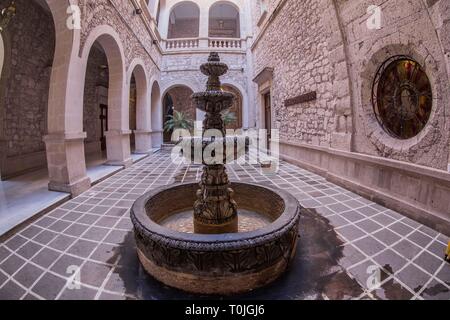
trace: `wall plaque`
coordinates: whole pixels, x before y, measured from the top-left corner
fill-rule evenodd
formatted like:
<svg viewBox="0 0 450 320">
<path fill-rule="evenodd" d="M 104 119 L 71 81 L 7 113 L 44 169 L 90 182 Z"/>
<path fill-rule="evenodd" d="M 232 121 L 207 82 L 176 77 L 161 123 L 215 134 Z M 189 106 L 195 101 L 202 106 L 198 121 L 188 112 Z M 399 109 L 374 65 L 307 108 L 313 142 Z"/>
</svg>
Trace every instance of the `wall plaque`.
<svg viewBox="0 0 450 320">
<path fill-rule="evenodd" d="M 285 100 L 285 106 L 287 107 L 316 100 L 317 98 L 317 92 L 315 91 L 314 91 L 289 99 Z"/>
</svg>

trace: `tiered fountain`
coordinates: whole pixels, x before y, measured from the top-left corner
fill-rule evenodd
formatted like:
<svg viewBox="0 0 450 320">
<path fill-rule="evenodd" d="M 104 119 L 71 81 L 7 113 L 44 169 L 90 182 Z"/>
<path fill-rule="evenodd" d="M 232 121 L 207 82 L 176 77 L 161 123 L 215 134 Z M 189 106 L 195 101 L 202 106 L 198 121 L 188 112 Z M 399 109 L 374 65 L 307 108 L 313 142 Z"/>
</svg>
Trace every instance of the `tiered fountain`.
<svg viewBox="0 0 450 320">
<path fill-rule="evenodd" d="M 299 218 L 301 209 L 297 200 L 286 192 L 252 184 L 229 182 L 225 165 L 221 163 L 212 163 L 203 157 L 204 167 L 200 187 L 196 183 L 178 184 L 158 189 L 146 194 L 137 200 L 131 211 L 139 259 L 147 272 L 160 281 L 170 286 L 194 293 L 211 294 L 234 294 L 252 290 L 270 283 L 285 271 L 295 253 L 298 236 Z M 235 98 L 233 94 L 222 91 L 219 78 L 228 71 L 227 64 L 221 63 L 217 53 L 212 53 L 207 63 L 201 66 L 201 72 L 209 77 L 206 91 L 197 93 L 192 96 L 198 108 L 205 112 L 204 131 L 214 129 L 223 134 L 222 137 L 201 138 L 203 150 L 212 144 L 223 143 L 224 159 L 226 159 L 226 142 L 224 124 L 222 120 L 221 113 L 231 107 Z"/>
</svg>

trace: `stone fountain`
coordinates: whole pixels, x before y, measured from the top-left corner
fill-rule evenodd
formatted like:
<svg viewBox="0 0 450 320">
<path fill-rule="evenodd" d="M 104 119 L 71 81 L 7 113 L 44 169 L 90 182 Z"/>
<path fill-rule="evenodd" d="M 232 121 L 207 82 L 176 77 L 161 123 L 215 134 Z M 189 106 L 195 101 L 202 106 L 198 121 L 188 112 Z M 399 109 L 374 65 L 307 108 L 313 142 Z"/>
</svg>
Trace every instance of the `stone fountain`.
<svg viewBox="0 0 450 320">
<path fill-rule="evenodd" d="M 268 284 L 278 278 L 287 268 L 296 251 L 300 213 L 301 209 L 297 200 L 287 192 L 247 183 L 230 182 L 223 161 L 209 162 L 202 156 L 204 166 L 200 186 L 195 183 L 177 184 L 152 191 L 139 198 L 132 208 L 131 213 L 139 258 L 145 270 L 155 278 L 167 285 L 190 292 L 204 294 L 234 294 L 249 291 Z M 213 144 L 222 144 L 223 160 L 227 159 L 226 147 L 230 145 L 225 134 L 221 113 L 231 107 L 235 98 L 233 94 L 221 91 L 220 77 L 228 71 L 227 64 L 221 63 L 218 53 L 211 53 L 207 63 L 201 66 L 201 72 L 208 77 L 206 92 L 195 93 L 192 97 L 198 108 L 206 113 L 201 140 L 202 150 Z M 213 136 L 204 134 L 211 129 L 220 134 Z M 237 150 L 238 138 L 232 138 L 235 144 L 232 149 Z M 195 138 L 190 141 L 196 144 Z"/>
</svg>

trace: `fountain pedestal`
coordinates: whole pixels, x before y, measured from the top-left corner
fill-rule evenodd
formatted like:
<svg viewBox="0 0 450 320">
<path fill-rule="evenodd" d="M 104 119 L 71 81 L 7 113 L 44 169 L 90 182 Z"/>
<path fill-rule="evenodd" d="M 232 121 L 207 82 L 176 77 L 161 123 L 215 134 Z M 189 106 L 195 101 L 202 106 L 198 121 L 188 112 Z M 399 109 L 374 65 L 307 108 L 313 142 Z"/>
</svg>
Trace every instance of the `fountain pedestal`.
<svg viewBox="0 0 450 320">
<path fill-rule="evenodd" d="M 238 232 L 238 220 L 237 205 L 233 198 L 234 191 L 231 188 L 226 169 L 224 165 L 212 165 L 204 168 L 202 178 L 200 185 L 201 189 L 197 191 L 197 200 L 194 205 L 194 229 L 195 233 L 204 234 L 212 234 L 231 233 Z"/>
<path fill-rule="evenodd" d="M 233 198 L 234 191 L 231 188 L 225 166 L 226 156 L 218 158 L 223 161 L 220 163 L 210 163 L 204 162 L 203 173 L 200 184 L 200 188 L 197 193 L 197 200 L 194 205 L 194 224 L 195 232 L 201 234 L 212 234 L 233 233 L 238 232 L 238 218 L 237 205 Z M 202 140 L 206 149 L 210 143 L 214 143 L 216 138 L 222 139 L 225 147 L 225 128 L 221 114 L 231 107 L 236 97 L 233 94 L 221 91 L 221 83 L 219 77 L 227 73 L 228 69 L 227 65 L 221 62 L 217 53 L 211 53 L 207 63 L 201 66 L 201 72 L 208 77 L 207 87 L 205 92 L 201 92 L 193 94 L 193 99 L 199 109 L 207 113 L 203 125 L 203 136 L 207 130 L 213 130 L 221 135 L 221 137 L 213 137 L 209 140 Z"/>
</svg>

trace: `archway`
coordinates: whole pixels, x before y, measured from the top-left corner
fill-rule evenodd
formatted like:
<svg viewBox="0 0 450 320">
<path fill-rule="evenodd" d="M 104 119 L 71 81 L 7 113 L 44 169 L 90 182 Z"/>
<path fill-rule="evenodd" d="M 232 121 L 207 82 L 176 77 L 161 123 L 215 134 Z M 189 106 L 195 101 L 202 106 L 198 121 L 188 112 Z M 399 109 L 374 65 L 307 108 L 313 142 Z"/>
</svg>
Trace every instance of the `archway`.
<svg viewBox="0 0 450 320">
<path fill-rule="evenodd" d="M 136 139 L 135 135 L 137 128 L 137 95 L 136 80 L 134 74 L 132 74 L 131 81 L 130 80 L 129 111 L 129 129 L 131 130 L 130 139 L 130 149 L 131 153 L 134 153 L 136 149 Z"/>
<path fill-rule="evenodd" d="M 209 37 L 216 38 L 240 38 L 240 16 L 239 9 L 235 7 L 235 5 L 228 2 L 220 1 L 211 6 L 209 13 Z"/>
<path fill-rule="evenodd" d="M 48 132 L 50 108 L 55 97 L 51 92 L 55 82 L 59 59 L 55 59 L 55 52 L 61 52 L 61 37 L 59 21 L 65 11 L 58 15 L 57 7 L 69 5 L 63 1 L 15 0 L 16 13 L 0 36 L 0 176 L 0 222 L 0 235 L 37 214 L 44 208 L 68 197 L 67 193 L 52 192 L 48 191 L 49 181 L 49 163 L 44 138 Z M 10 6 L 11 1 L 0 0 L 0 9 Z M 62 167 L 64 159 L 58 158 L 58 165 Z M 65 48 L 70 48 L 70 44 L 66 41 Z"/>
<path fill-rule="evenodd" d="M 163 115 L 161 103 L 161 94 L 160 87 L 157 81 L 154 81 L 151 91 L 151 119 L 152 137 L 152 141 L 153 147 L 157 148 L 160 147 L 163 141 L 162 134 L 163 128 L 162 121 Z"/>
<path fill-rule="evenodd" d="M 130 67 L 131 73 L 131 79 L 129 75 L 130 90 L 129 105 L 129 127 L 132 133 L 130 139 L 130 148 L 133 153 L 142 154 L 150 153 L 152 147 L 151 136 L 151 108 L 149 100 L 147 75 L 144 67 L 143 66 L 143 62 L 135 60 Z"/>
<path fill-rule="evenodd" d="M 234 130 L 243 128 L 243 97 L 241 93 L 238 89 L 233 86 L 226 84 L 222 86 L 222 90 L 228 92 L 235 94 L 236 98 L 235 102 L 233 105 L 229 110 L 230 113 L 234 114 L 236 120 L 226 125 L 226 129 L 234 129 Z"/>
<path fill-rule="evenodd" d="M 85 145 L 86 154 L 90 153 L 94 156 L 87 160 L 95 158 L 97 166 L 105 161 L 105 153 L 100 151 L 106 149 L 107 165 L 127 167 L 133 163 L 130 156 L 129 127 L 129 107 L 127 103 L 128 96 L 125 81 L 124 57 L 122 44 L 117 33 L 110 26 L 99 26 L 91 32 L 82 55 L 85 73 L 83 80 L 85 85 L 84 100 L 84 108 L 83 124 L 88 135 L 87 142 L 91 142 L 88 126 L 94 127 L 94 138 L 97 142 L 92 149 L 88 149 L 88 144 Z M 88 87 L 95 87 L 95 90 L 91 90 L 95 95 L 90 97 L 94 102 L 91 111 L 93 116 L 89 117 L 86 111 L 89 107 L 87 104 L 89 92 Z M 91 72 L 93 78 L 97 81 L 89 81 Z"/>
<path fill-rule="evenodd" d="M 1 73 L 0 98 L 2 102 L 0 106 L 0 173 L 3 180 L 15 177 L 38 170 L 45 169 L 47 165 L 44 137 L 47 133 L 47 119 L 50 83 L 55 50 L 56 35 L 55 26 L 51 10 L 45 1 L 19 0 L 15 2 L 16 8 L 16 14 L 2 32 L 0 66 Z M 10 5 L 11 1 L 0 0 L 0 8 L 4 8 Z M 48 183 L 48 174 L 45 173 L 45 183 Z"/>
<path fill-rule="evenodd" d="M 83 131 L 86 132 L 85 147 L 85 154 L 87 162 L 92 163 L 104 163 L 107 159 L 107 153 L 106 133 L 109 129 L 108 124 L 109 113 L 108 102 L 109 74 L 109 69 L 107 57 L 103 48 L 100 44 L 96 42 L 90 51 L 87 66 L 84 85 L 83 110 Z"/>
<path fill-rule="evenodd" d="M 196 109 L 192 101 L 191 96 L 193 94 L 193 90 L 186 86 L 182 85 L 177 85 L 167 90 L 163 97 L 163 115 L 162 120 L 164 124 L 175 111 L 183 113 L 184 117 L 188 120 L 194 122 L 197 118 Z M 168 131 L 164 129 L 163 142 L 171 142 L 172 130 Z"/>
<path fill-rule="evenodd" d="M 184 38 L 194 38 L 199 37 L 200 27 L 200 8 L 194 2 L 186 1 L 180 3 L 176 5 L 172 9 L 170 13 L 169 19 L 168 36 L 169 39 Z"/>
</svg>

